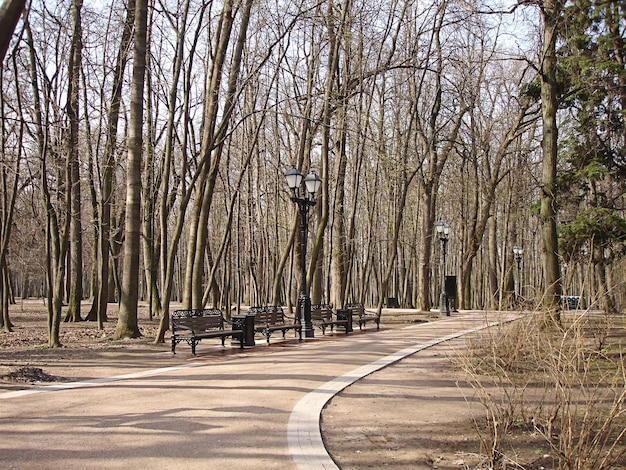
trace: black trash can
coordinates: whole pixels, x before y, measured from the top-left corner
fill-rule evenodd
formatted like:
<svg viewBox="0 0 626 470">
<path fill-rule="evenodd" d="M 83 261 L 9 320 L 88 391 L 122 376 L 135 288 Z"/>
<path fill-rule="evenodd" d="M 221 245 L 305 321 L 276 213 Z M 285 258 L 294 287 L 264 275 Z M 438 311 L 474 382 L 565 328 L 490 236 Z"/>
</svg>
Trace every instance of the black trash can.
<svg viewBox="0 0 626 470">
<path fill-rule="evenodd" d="M 395 297 L 389 297 L 388 296 L 386 306 L 387 304 L 387 308 L 399 308 L 399 303 L 397 298 Z"/>
<path fill-rule="evenodd" d="M 348 309 L 338 309 L 336 313 L 337 319 L 340 320 L 347 320 L 346 329 L 346 333 L 349 333 L 353 331 L 352 320 L 352 310 Z"/>
<path fill-rule="evenodd" d="M 243 330 L 243 342 L 245 347 L 251 347 L 255 346 L 254 331 L 254 324 L 255 316 L 252 314 L 242 314 L 240 315 L 232 315 L 231 320 L 233 325 L 233 329 L 239 329 Z M 234 337 L 231 343 L 233 345 L 239 346 L 239 339 Z"/>
</svg>

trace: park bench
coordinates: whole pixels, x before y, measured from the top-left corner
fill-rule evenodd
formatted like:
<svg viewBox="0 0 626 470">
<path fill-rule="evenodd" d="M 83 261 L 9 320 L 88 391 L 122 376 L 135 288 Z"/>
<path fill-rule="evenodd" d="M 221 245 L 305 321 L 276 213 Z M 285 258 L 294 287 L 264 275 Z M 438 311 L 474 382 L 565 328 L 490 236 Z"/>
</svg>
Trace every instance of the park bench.
<svg viewBox="0 0 626 470">
<path fill-rule="evenodd" d="M 293 329 L 299 335 L 299 339 L 302 340 L 302 325 L 298 320 L 285 314 L 281 306 L 261 306 L 257 307 L 250 307 L 247 314 L 254 314 L 255 318 L 255 333 L 262 333 L 266 338 L 267 344 L 269 344 L 272 333 L 276 331 L 281 331 L 284 340 L 287 331 Z"/>
<path fill-rule="evenodd" d="M 196 346 L 202 339 L 213 338 L 221 338 L 222 346 L 224 346 L 226 337 L 238 338 L 240 346 L 243 349 L 243 330 L 239 329 L 226 329 L 225 326 L 231 324 L 224 317 L 220 309 L 212 308 L 207 309 L 175 310 L 171 315 L 171 331 L 172 353 L 175 353 L 176 345 L 183 341 L 189 344 L 192 350 L 192 355 L 196 355 Z"/>
<path fill-rule="evenodd" d="M 355 303 L 349 303 L 344 306 L 344 310 L 350 310 L 352 313 L 352 319 L 358 321 L 359 329 L 362 330 L 363 326 L 369 321 L 375 322 L 377 326 L 377 330 L 381 329 L 380 328 L 380 318 L 377 314 L 371 313 L 366 312 L 363 303 L 353 302 Z"/>
<path fill-rule="evenodd" d="M 321 328 L 323 335 L 325 335 L 326 328 L 330 327 L 331 332 L 333 332 L 335 326 L 339 326 L 345 328 L 346 335 L 352 330 L 350 322 L 348 318 L 336 315 L 328 304 L 315 304 L 311 306 L 311 318 L 313 325 Z"/>
</svg>

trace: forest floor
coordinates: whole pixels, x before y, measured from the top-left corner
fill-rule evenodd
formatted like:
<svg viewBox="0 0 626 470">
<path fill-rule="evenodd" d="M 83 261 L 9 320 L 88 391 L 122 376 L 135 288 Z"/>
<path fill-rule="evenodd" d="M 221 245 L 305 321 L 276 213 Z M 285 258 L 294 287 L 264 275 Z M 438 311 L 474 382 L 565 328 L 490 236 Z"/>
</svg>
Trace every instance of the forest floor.
<svg viewBox="0 0 626 470">
<path fill-rule="evenodd" d="M 490 468 L 483 446 L 490 444 L 485 425 L 485 407 L 475 396 L 476 390 L 467 383 L 467 376 L 452 358 L 467 344 L 462 340 L 430 348 L 371 375 L 350 386 L 330 401 L 322 415 L 322 433 L 329 452 L 343 470 L 369 468 L 415 469 L 475 469 Z M 140 327 L 142 339 L 111 341 L 117 319 L 117 306 L 111 306 L 109 320 L 101 332 L 93 322 L 65 323 L 61 324 L 61 348 L 48 349 L 45 305 L 40 301 L 28 301 L 11 307 L 14 332 L 0 332 L 0 390 L 14 390 L 44 385 L 49 382 L 64 382 L 120 375 L 139 370 L 171 366 L 173 359 L 167 339 L 165 344 L 153 344 L 159 321 L 149 319 L 144 305 L 140 312 Z M 553 451 L 538 433 L 520 427 L 506 438 L 508 460 L 508 467 L 532 470 L 558 468 Z M 438 315 L 421 313 L 413 315 L 391 315 L 382 321 L 383 328 L 403 327 L 408 323 L 438 320 Z M 617 327 L 613 340 L 626 347 L 626 330 Z M 270 348 L 253 348 L 262 354 L 271 353 Z M 174 359 L 183 362 L 185 355 L 181 354 Z M 216 360 L 230 352 L 215 355 Z M 626 463 L 611 468 L 626 468 Z"/>
</svg>

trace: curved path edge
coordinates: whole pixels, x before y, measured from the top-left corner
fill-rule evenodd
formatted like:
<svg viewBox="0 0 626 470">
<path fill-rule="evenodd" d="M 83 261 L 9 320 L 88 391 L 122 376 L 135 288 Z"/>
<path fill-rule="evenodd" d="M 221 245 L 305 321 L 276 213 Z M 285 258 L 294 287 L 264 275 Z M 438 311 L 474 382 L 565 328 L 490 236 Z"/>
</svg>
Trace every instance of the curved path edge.
<svg viewBox="0 0 626 470">
<path fill-rule="evenodd" d="M 296 466 L 301 470 L 339 470 L 338 466 L 328 453 L 322 438 L 320 423 L 322 410 L 331 398 L 352 384 L 365 377 L 397 362 L 406 357 L 428 348 L 481 330 L 514 320 L 512 318 L 499 321 L 492 321 L 480 326 L 458 332 L 408 347 L 375 361 L 360 367 L 327 382 L 302 398 L 293 409 L 289 418 L 287 435 L 289 449 Z"/>
</svg>

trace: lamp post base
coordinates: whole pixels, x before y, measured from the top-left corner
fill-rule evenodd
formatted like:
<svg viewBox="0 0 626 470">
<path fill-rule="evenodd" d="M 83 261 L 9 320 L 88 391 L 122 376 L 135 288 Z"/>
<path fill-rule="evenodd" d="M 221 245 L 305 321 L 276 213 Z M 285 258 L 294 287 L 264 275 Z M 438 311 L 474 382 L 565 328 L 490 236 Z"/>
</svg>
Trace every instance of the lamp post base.
<svg viewBox="0 0 626 470">
<path fill-rule="evenodd" d="M 305 338 L 314 338 L 314 329 L 312 324 L 311 311 L 311 300 L 309 296 L 302 293 L 298 301 L 299 311 L 299 316 L 302 326 L 303 333 Z"/>
</svg>

